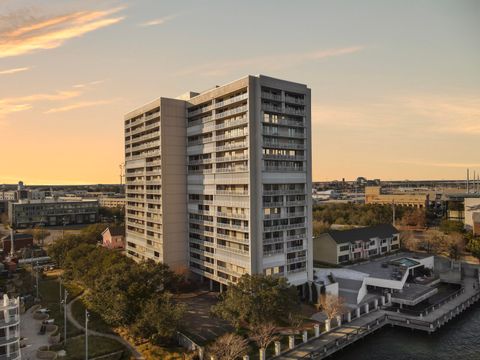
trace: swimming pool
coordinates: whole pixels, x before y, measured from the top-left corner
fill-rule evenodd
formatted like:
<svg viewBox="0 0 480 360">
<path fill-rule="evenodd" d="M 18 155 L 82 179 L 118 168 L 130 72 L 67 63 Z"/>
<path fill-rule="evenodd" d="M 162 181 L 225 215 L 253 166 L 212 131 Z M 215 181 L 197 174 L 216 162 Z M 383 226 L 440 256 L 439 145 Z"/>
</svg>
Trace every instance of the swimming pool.
<svg viewBox="0 0 480 360">
<path fill-rule="evenodd" d="M 402 259 L 397 259 L 390 262 L 393 265 L 409 267 L 411 267 L 419 265 L 420 263 L 416 261 L 409 258 L 400 258 Z"/>
</svg>

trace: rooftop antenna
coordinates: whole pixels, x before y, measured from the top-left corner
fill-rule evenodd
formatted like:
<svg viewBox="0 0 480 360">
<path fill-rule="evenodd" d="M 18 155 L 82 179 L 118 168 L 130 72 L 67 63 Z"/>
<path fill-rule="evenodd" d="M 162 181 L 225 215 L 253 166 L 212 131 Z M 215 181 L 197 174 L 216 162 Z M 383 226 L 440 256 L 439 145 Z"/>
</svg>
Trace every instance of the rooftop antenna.
<svg viewBox="0 0 480 360">
<path fill-rule="evenodd" d="M 466 186 L 467 184 L 466 191 L 468 195 L 470 191 L 468 190 L 470 190 L 469 187 L 470 183 L 469 185 L 469 170 L 467 167 L 467 181 Z"/>
</svg>

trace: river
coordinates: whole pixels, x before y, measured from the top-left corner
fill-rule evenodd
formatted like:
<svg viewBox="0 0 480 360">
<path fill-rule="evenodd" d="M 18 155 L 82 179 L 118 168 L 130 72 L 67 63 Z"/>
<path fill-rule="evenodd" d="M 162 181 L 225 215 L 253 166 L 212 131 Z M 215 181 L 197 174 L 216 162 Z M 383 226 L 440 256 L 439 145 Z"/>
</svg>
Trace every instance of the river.
<svg viewBox="0 0 480 360">
<path fill-rule="evenodd" d="M 445 325 L 438 331 L 430 335 L 423 332 L 402 328 L 386 326 L 331 357 L 332 360 L 448 360 L 452 359 L 471 360 L 480 360 L 480 304 L 478 303 Z"/>
</svg>

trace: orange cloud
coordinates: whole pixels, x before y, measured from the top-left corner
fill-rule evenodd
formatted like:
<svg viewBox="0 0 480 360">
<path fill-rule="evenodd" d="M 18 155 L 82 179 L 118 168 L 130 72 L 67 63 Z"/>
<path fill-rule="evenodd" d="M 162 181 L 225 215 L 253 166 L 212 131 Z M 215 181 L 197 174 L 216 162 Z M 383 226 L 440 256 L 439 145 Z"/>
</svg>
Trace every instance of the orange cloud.
<svg viewBox="0 0 480 360">
<path fill-rule="evenodd" d="M 0 71 L 0 75 L 7 75 L 14 74 L 20 72 L 27 71 L 31 68 L 27 67 L 22 67 L 20 68 L 16 68 L 4 70 Z"/>
<path fill-rule="evenodd" d="M 109 104 L 117 100 L 118 99 L 108 99 L 108 100 L 86 101 L 82 101 L 77 103 L 71 104 L 64 106 L 50 109 L 45 112 L 45 114 L 57 113 L 61 112 L 65 112 L 82 108 L 95 106 Z"/>
<path fill-rule="evenodd" d="M 121 16 L 113 17 L 111 15 L 123 9 L 119 7 L 113 9 L 97 11 L 80 11 L 65 15 L 61 15 L 46 19 L 33 19 L 21 25 L 17 25 L 12 29 L 0 31 L 0 58 L 27 54 L 39 50 L 56 48 L 60 46 L 69 39 L 81 36 L 87 33 L 119 22 L 125 18 Z"/>
<path fill-rule="evenodd" d="M 33 107 L 32 103 L 43 101 L 59 101 L 73 98 L 81 95 L 83 93 L 79 91 L 69 90 L 64 91 L 59 91 L 55 93 L 42 93 L 29 95 L 25 96 L 5 98 L 0 100 L 0 118 L 4 117 L 12 113 L 28 110 Z"/>
<path fill-rule="evenodd" d="M 160 25 L 162 25 L 176 17 L 176 15 L 170 15 L 164 17 L 152 20 L 139 24 L 139 26 L 146 27 Z"/>
</svg>

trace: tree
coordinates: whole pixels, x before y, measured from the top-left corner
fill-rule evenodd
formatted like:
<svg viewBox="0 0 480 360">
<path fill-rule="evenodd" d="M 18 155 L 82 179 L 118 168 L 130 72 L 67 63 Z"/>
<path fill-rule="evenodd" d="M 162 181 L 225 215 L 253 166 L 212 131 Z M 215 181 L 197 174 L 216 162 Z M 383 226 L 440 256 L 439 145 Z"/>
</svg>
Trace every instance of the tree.
<svg viewBox="0 0 480 360">
<path fill-rule="evenodd" d="M 424 228 L 426 225 L 426 215 L 425 210 L 421 209 L 415 209 L 407 211 L 406 211 L 402 218 L 402 224 L 408 226 L 413 226 L 421 228 Z"/>
<path fill-rule="evenodd" d="M 444 250 L 448 255 L 451 260 L 458 260 L 465 249 L 465 241 L 463 235 L 459 233 L 450 233 L 449 235 L 445 236 L 444 249 Z"/>
<path fill-rule="evenodd" d="M 464 224 L 460 221 L 446 220 L 442 220 L 440 224 L 440 230 L 445 233 L 448 234 L 454 232 L 463 233 L 464 231 Z"/>
<path fill-rule="evenodd" d="M 417 239 L 413 235 L 412 231 L 402 231 L 400 235 L 400 243 L 402 248 L 409 251 L 417 251 L 418 249 Z"/>
<path fill-rule="evenodd" d="M 288 313 L 294 313 L 298 311 L 299 299 L 298 293 L 295 287 L 289 285 L 285 278 L 260 275 L 252 275 L 246 274 L 241 277 L 237 284 L 230 285 L 219 303 L 212 307 L 213 314 L 230 322 L 238 328 L 243 323 L 251 326 L 266 322 L 280 323 Z"/>
<path fill-rule="evenodd" d="M 180 323 L 185 313 L 187 307 L 183 304 L 176 304 L 173 300 L 171 293 L 164 293 L 161 295 L 153 298 L 147 301 L 143 307 L 140 315 L 133 325 L 132 330 L 133 334 L 140 337 L 147 338 L 156 344 L 168 344 L 173 340 L 180 326 Z"/>
<path fill-rule="evenodd" d="M 468 245 L 468 249 L 475 258 L 477 258 L 477 259 L 480 264 L 480 238 L 473 238 L 469 241 Z"/>
<path fill-rule="evenodd" d="M 316 305 L 317 310 L 324 312 L 324 313 L 330 321 L 337 316 L 342 314 L 345 310 L 345 302 L 343 298 L 328 293 L 320 295 Z"/>
<path fill-rule="evenodd" d="M 257 344 L 259 348 L 265 350 L 273 342 L 280 338 L 276 335 L 276 327 L 274 323 L 270 322 L 267 322 L 262 324 L 257 325 L 252 329 L 250 337 Z"/>
<path fill-rule="evenodd" d="M 216 339 L 207 349 L 207 353 L 211 356 L 216 360 L 235 360 L 241 357 L 247 353 L 248 347 L 248 341 L 240 336 L 232 333 L 228 333 Z"/>
<path fill-rule="evenodd" d="M 35 227 L 35 228 L 27 232 L 32 235 L 37 244 L 42 246 L 44 245 L 44 241 L 49 235 L 50 237 L 50 232 L 48 232 L 45 228 L 41 227 Z"/>
</svg>

